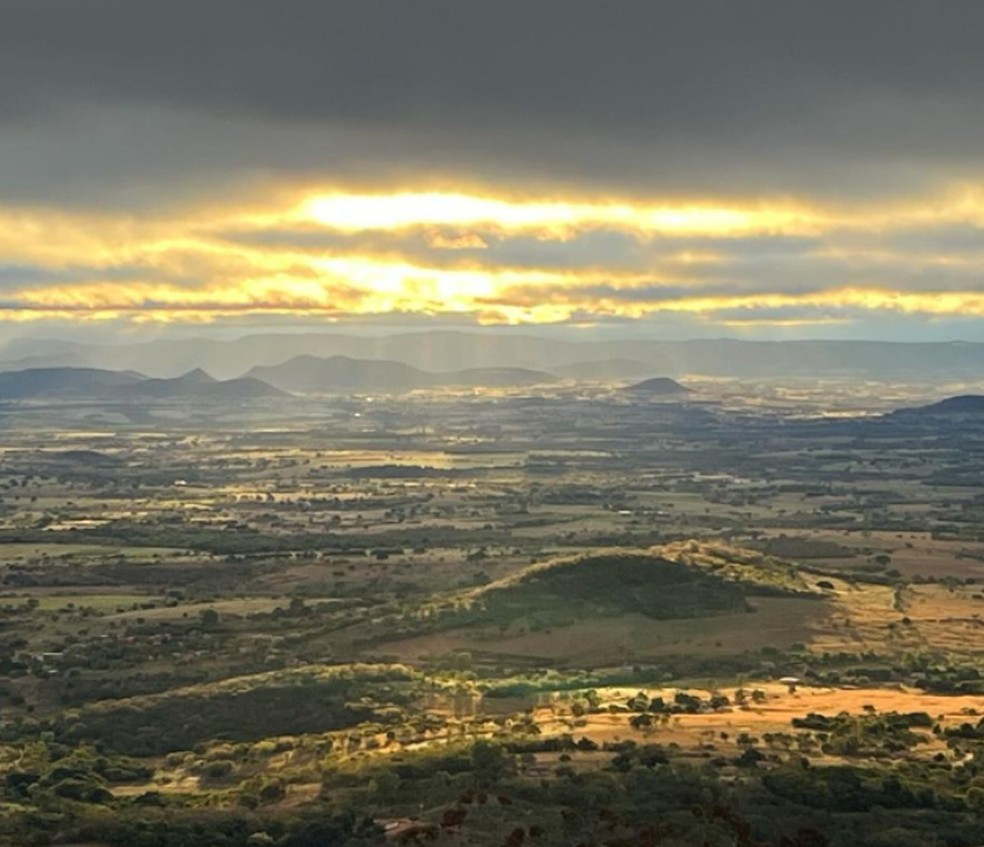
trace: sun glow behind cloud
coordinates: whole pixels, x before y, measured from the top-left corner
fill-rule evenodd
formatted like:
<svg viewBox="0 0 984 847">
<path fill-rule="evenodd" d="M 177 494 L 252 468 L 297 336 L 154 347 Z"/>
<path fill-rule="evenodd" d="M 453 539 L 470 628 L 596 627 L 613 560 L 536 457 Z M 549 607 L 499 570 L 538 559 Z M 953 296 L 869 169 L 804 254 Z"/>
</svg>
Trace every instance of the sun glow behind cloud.
<svg viewBox="0 0 984 847">
<path fill-rule="evenodd" d="M 401 192 L 382 194 L 310 191 L 299 197 L 278 196 L 245 208 L 198 208 L 165 217 L 92 215 L 31 209 L 0 209 L 0 320 L 23 321 L 45 319 L 204 322 L 245 315 L 294 315 L 332 320 L 393 314 L 455 316 L 481 323 L 535 323 L 645 318 L 656 314 L 685 315 L 717 325 L 820 326 L 876 314 L 909 314 L 929 317 L 984 316 L 984 195 L 973 186 L 944 196 L 877 208 L 832 208 L 804 202 L 651 202 L 547 198 L 504 198 L 464 192 Z"/>
<path fill-rule="evenodd" d="M 807 213 L 793 209 L 773 208 L 748 209 L 698 204 L 683 204 L 675 206 L 605 202 L 505 200 L 458 193 L 408 192 L 393 194 L 355 194 L 335 193 L 315 196 L 302 202 L 299 213 L 325 226 L 344 231 L 403 229 L 416 226 L 439 225 L 462 227 L 482 225 L 509 231 L 551 232 L 556 236 L 567 231 L 598 227 L 607 227 L 657 234 L 735 235 L 766 230 L 779 231 L 789 228 L 803 229 L 809 221 Z"/>
</svg>

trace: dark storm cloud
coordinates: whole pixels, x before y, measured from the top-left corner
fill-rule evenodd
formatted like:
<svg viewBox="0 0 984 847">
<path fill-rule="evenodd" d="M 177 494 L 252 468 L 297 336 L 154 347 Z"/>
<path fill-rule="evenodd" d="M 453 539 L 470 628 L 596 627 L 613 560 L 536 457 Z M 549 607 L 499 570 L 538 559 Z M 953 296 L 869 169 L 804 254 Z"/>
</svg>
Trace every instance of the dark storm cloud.
<svg viewBox="0 0 984 847">
<path fill-rule="evenodd" d="M 922 188 L 938 179 L 983 171 L 984 94 L 983 5 L 975 2 L 806 2 L 511 0 L 480 2 L 413 0 L 205 0 L 2 0 L 0 12 L 0 192 L 12 197 L 149 202 L 160 189 L 191 191 L 234 174 L 259 179 L 284 172 L 345 181 L 430 174 L 527 184 L 530 179 L 624 192 L 791 192 L 806 190 L 851 194 Z"/>
</svg>

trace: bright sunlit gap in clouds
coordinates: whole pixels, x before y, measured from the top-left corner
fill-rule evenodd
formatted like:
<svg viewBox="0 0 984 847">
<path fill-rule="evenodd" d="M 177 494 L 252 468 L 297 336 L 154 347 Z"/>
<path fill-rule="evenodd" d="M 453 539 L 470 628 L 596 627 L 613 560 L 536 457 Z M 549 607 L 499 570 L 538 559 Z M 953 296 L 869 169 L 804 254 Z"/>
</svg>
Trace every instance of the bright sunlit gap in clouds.
<svg viewBox="0 0 984 847">
<path fill-rule="evenodd" d="M 277 315 L 334 320 L 396 313 L 426 317 L 446 316 L 476 324 L 581 323 L 597 319 L 637 320 L 658 314 L 690 316 L 709 325 L 820 327 L 860 320 L 866 315 L 917 314 L 932 319 L 984 314 L 979 280 L 984 274 L 981 191 L 963 186 L 922 201 L 879 205 L 827 204 L 764 199 L 742 203 L 697 199 L 677 201 L 578 196 L 496 196 L 476 190 L 376 192 L 317 188 L 259 196 L 249 206 L 195 206 L 165 215 L 97 214 L 29 208 L 0 209 L 0 250 L 7 259 L 0 321 L 57 320 L 209 323 L 245 316 Z"/>
<path fill-rule="evenodd" d="M 770 208 L 741 208 L 692 204 L 656 205 L 605 202 L 532 200 L 509 200 L 458 193 L 407 192 L 394 194 L 358 194 L 332 193 L 314 196 L 301 204 L 301 214 L 323 225 L 344 231 L 400 229 L 428 225 L 466 226 L 483 225 L 518 231 L 562 231 L 566 228 L 609 227 L 653 233 L 681 234 L 730 235 L 795 227 L 800 229 L 810 222 L 807 213 L 790 209 Z"/>
</svg>

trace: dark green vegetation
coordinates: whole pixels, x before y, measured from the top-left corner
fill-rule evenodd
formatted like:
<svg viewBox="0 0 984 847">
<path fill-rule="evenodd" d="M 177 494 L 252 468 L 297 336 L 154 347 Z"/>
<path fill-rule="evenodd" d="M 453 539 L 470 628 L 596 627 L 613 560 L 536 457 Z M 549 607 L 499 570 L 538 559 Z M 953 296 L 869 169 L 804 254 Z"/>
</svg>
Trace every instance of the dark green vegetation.
<svg viewBox="0 0 984 847">
<path fill-rule="evenodd" d="M 97 847 L 212 845 L 629 845 L 905 846 L 974 847 L 984 841 L 984 701 L 980 616 L 984 611 L 984 424 L 971 414 L 822 418 L 802 386 L 770 386 L 751 399 L 746 386 L 701 385 L 685 403 L 645 401 L 612 387 L 495 393 L 249 400 L 194 371 L 176 380 L 114 374 L 129 396 L 96 386 L 56 401 L 39 393 L 3 404 L 0 462 L 0 843 Z M 818 396 L 824 410 L 859 411 L 852 390 L 827 385 Z M 197 403 L 226 389 L 235 402 Z"/>
<path fill-rule="evenodd" d="M 257 740 L 270 736 L 301 734 L 355 726 L 362 722 L 390 721 L 402 714 L 401 708 L 421 698 L 422 686 L 413 673 L 406 668 L 374 664 L 363 666 L 306 667 L 302 669 L 228 679 L 218 683 L 175 689 L 161 694 L 98 702 L 61 716 L 50 724 L 56 738 L 66 743 L 97 742 L 108 750 L 134 755 L 157 755 L 196 746 L 200 743 L 219 738 L 235 741 Z"/>
<path fill-rule="evenodd" d="M 477 620 L 509 622 L 519 619 L 534 621 L 543 618 L 560 625 L 589 617 L 603 617 L 637 613 L 656 619 L 686 618 L 732 611 L 748 611 L 748 606 L 738 585 L 713 574 L 656 556 L 624 553 L 604 556 L 587 556 L 530 567 L 513 576 L 476 591 L 472 598 L 471 615 Z"/>
</svg>

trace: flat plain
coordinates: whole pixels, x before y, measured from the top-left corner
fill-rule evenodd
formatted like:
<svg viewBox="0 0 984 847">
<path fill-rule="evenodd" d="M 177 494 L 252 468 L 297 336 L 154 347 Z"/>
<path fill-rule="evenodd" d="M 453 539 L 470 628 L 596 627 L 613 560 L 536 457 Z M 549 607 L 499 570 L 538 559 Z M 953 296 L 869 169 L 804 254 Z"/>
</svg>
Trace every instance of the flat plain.
<svg viewBox="0 0 984 847">
<path fill-rule="evenodd" d="M 893 386 L 889 400 L 825 385 L 744 385 L 705 383 L 683 401 L 628 398 L 610 386 L 310 398 L 230 407 L 216 420 L 181 402 L 148 403 L 133 424 L 120 409 L 61 402 L 8 402 L 3 407 L 0 467 L 0 774 L 4 781 L 0 835 L 87 845 L 143 844 L 141 830 L 155 821 L 189 843 L 188 827 L 247 826 L 250 844 L 291 843 L 305 825 L 334 826 L 347 838 L 501 845 L 519 829 L 544 844 L 570 844 L 570 814 L 582 815 L 585 832 L 601 832 L 605 810 L 620 809 L 612 832 L 630 839 L 662 821 L 658 843 L 692 844 L 697 825 L 710 844 L 741 843 L 718 805 L 731 803 L 755 831 L 822 828 L 830 844 L 849 844 L 856 811 L 831 786 L 844 767 L 919 832 L 972 832 L 978 803 L 984 651 L 984 418 L 892 413 L 890 406 L 919 405 L 934 389 Z M 695 817 L 638 798 L 671 790 L 707 809 Z M 495 808 L 466 799 L 474 792 L 498 792 Z"/>
</svg>

